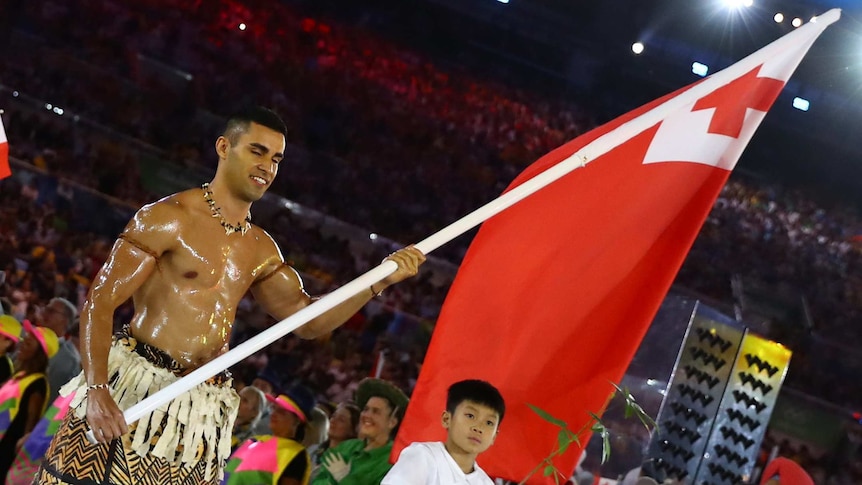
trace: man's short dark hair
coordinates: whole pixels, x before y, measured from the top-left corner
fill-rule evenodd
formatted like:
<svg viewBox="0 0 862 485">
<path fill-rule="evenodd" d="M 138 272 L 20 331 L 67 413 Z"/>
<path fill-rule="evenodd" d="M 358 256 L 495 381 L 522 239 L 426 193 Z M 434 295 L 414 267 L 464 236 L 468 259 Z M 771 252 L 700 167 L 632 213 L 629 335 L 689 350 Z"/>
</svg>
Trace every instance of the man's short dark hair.
<svg viewBox="0 0 862 485">
<path fill-rule="evenodd" d="M 449 387 L 447 395 L 446 410 L 450 413 L 454 413 L 458 405 L 465 401 L 469 401 L 489 407 L 498 413 L 501 423 L 505 413 L 505 403 L 503 398 L 499 391 L 494 386 L 487 382 L 482 380 L 464 380 L 454 383 Z"/>
<path fill-rule="evenodd" d="M 287 137 L 287 128 L 283 120 L 272 110 L 262 107 L 254 107 L 245 109 L 235 114 L 228 119 L 223 134 L 232 144 L 236 144 L 240 136 L 248 130 L 251 123 L 256 123 L 280 133 L 284 136 Z"/>
</svg>

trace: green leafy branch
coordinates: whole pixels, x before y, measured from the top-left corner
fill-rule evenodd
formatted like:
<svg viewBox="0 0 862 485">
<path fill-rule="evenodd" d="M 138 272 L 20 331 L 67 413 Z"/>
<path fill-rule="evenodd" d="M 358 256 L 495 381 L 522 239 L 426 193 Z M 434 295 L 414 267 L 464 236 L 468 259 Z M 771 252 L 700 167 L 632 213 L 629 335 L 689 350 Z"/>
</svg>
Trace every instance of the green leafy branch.
<svg viewBox="0 0 862 485">
<path fill-rule="evenodd" d="M 611 454 L 610 432 L 599 416 L 594 413 L 590 412 L 590 419 L 578 431 L 572 431 L 566 422 L 553 416 L 544 410 L 527 402 L 530 408 L 544 420 L 560 428 L 554 449 L 521 481 L 519 485 L 524 485 L 530 478 L 541 470 L 544 477 L 553 476 L 557 485 L 569 479 L 554 465 L 554 459 L 566 453 L 571 445 L 582 447 L 580 440 L 581 435 L 588 429 L 595 434 L 601 436 L 602 442 L 602 451 L 601 464 L 606 463 Z M 648 431 L 657 427 L 656 423 L 640 406 L 627 388 L 622 388 L 615 383 L 611 383 L 615 389 L 611 395 L 610 400 L 620 395 L 624 401 L 624 418 L 629 419 L 636 416 Z"/>
</svg>

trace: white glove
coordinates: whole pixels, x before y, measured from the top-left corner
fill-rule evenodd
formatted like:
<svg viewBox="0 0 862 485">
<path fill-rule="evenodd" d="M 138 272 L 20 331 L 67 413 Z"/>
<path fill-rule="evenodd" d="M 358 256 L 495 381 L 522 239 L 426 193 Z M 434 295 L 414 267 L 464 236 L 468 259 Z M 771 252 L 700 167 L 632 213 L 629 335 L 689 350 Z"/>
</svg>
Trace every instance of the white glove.
<svg viewBox="0 0 862 485">
<path fill-rule="evenodd" d="M 322 464 L 328 471 L 335 481 L 339 482 L 345 478 L 350 472 L 350 464 L 343 459 L 342 456 L 337 453 L 332 453 L 323 459 Z"/>
</svg>

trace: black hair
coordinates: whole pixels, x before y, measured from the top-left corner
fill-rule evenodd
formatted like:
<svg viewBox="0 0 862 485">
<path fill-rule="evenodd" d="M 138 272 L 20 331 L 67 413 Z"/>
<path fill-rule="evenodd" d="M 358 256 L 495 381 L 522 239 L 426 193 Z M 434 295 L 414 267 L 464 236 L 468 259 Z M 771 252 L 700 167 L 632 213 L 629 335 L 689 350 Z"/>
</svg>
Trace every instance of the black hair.
<svg viewBox="0 0 862 485">
<path fill-rule="evenodd" d="M 340 407 L 345 409 L 348 411 L 350 418 L 350 424 L 353 431 L 353 435 L 355 438 L 357 428 L 358 428 L 361 411 L 355 403 L 351 402 L 342 402 L 336 409 L 336 410 Z"/>
<path fill-rule="evenodd" d="M 458 405 L 465 401 L 469 401 L 489 407 L 498 413 L 501 423 L 505 413 L 505 403 L 503 398 L 498 389 L 486 381 L 480 380 L 464 380 L 455 383 L 450 386 L 447 394 L 446 409 L 450 414 L 455 412 Z"/>
<path fill-rule="evenodd" d="M 307 423 L 300 421 L 297 427 L 294 435 L 293 440 L 300 443 L 305 439 L 305 435 L 307 430 Z"/>
<path fill-rule="evenodd" d="M 267 108 L 261 107 L 254 107 L 245 109 L 231 116 L 227 122 L 223 134 L 232 144 L 237 143 L 239 136 L 246 132 L 252 123 L 258 124 L 280 133 L 286 137 L 287 135 L 287 128 L 283 120 L 273 111 Z"/>
</svg>

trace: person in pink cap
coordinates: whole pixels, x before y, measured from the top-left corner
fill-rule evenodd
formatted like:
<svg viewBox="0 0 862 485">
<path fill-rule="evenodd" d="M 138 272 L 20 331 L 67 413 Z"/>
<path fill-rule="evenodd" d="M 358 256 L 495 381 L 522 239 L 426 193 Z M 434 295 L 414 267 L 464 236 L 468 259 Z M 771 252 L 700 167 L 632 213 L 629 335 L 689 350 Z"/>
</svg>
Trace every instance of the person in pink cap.
<svg viewBox="0 0 862 485">
<path fill-rule="evenodd" d="M 42 327 L 34 327 L 27 319 L 22 323 L 26 334 L 19 344 L 15 361 L 15 373 L 0 389 L 0 480 L 4 480 L 15 456 L 17 443 L 21 437 L 33 430 L 45 410 L 46 398 L 49 392 L 46 372 L 49 359 L 58 352 L 59 340 L 52 330 Z"/>
<path fill-rule="evenodd" d="M 311 463 L 308 452 L 301 443 L 310 416 L 315 404 L 315 398 L 310 390 L 302 386 L 294 386 L 285 393 L 276 397 L 266 396 L 273 409 L 270 418 L 271 436 L 267 435 L 259 436 L 244 442 L 231 456 L 226 466 L 222 485 L 257 485 L 261 484 L 284 485 L 307 485 L 310 479 Z"/>
<path fill-rule="evenodd" d="M 764 470 L 761 480 L 760 485 L 814 485 L 814 481 L 806 471 L 797 463 L 789 459 L 781 457 L 778 457 L 771 460 Z"/>
<path fill-rule="evenodd" d="M 14 369 L 13 362 L 9 356 L 22 336 L 22 326 L 18 320 L 11 316 L 7 315 L 0 315 L 0 384 L 4 383 L 12 376 Z"/>
</svg>

